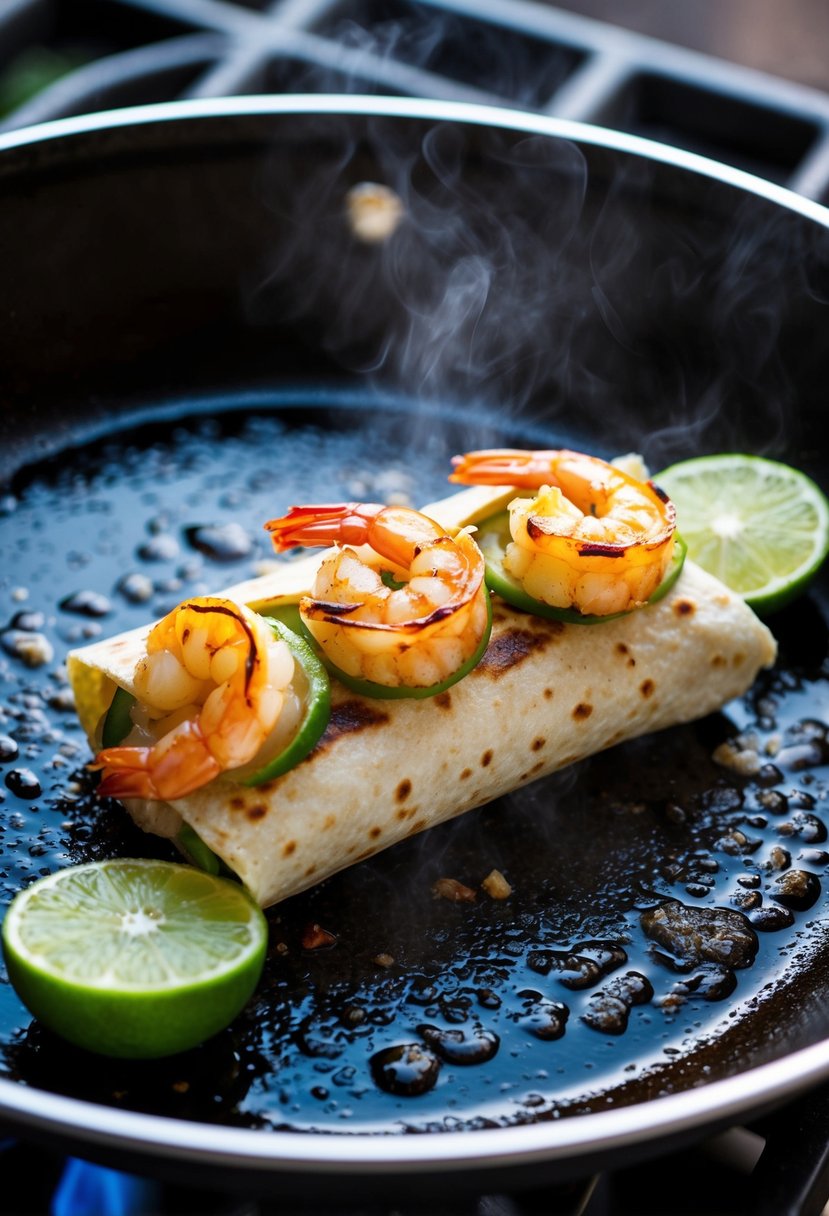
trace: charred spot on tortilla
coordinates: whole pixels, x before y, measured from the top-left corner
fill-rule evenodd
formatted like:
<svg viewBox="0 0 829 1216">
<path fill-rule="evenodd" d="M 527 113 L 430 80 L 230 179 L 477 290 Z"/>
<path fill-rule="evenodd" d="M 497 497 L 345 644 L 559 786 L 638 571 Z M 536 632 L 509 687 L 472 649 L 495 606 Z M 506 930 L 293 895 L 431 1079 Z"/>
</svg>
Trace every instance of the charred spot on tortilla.
<svg viewBox="0 0 829 1216">
<path fill-rule="evenodd" d="M 674 613 L 679 616 L 690 616 L 696 611 L 696 607 L 694 603 L 686 599 L 678 599 L 673 606 Z"/>
<path fill-rule="evenodd" d="M 546 743 L 546 739 L 541 736 L 537 736 L 533 741 L 531 745 L 531 750 L 535 751 L 539 751 L 544 747 Z"/>
<path fill-rule="evenodd" d="M 406 778 L 401 781 L 397 787 L 395 794 L 397 801 L 401 802 L 406 800 L 411 792 L 412 788 L 412 783 L 410 779 Z"/>
<path fill-rule="evenodd" d="M 732 657 L 732 664 L 736 667 L 742 665 L 745 660 L 745 655 L 741 652 L 736 652 Z"/>
<path fill-rule="evenodd" d="M 472 774 L 472 770 L 467 767 L 462 770 L 460 774 L 460 780 L 465 780 L 469 778 Z"/>
<path fill-rule="evenodd" d="M 727 666 L 727 659 L 722 654 L 718 653 L 710 659 L 711 666 L 715 668 L 721 668 Z"/>
<path fill-rule="evenodd" d="M 249 819 L 253 821 L 264 818 L 267 814 L 268 807 L 260 802 L 246 809 L 246 814 Z"/>
<path fill-rule="evenodd" d="M 653 680 L 647 677 L 640 685 L 640 692 L 643 698 L 648 698 L 652 696 L 655 690 L 655 684 Z"/>
<path fill-rule="evenodd" d="M 296 850 L 297 846 L 296 841 L 291 840 L 284 845 L 282 852 L 283 857 L 290 857 Z"/>
<path fill-rule="evenodd" d="M 322 825 L 322 830 L 328 830 L 334 827 L 336 823 L 336 817 L 332 814 L 328 814 L 325 819 Z"/>
<path fill-rule="evenodd" d="M 493 756 L 493 749 L 488 749 L 482 754 L 480 762 L 482 767 L 488 767 L 492 760 Z"/>
<path fill-rule="evenodd" d="M 593 707 L 590 703 L 580 702 L 574 708 L 572 712 L 573 718 L 577 720 L 585 720 L 591 716 L 593 712 Z"/>
<path fill-rule="evenodd" d="M 235 796 L 230 799 L 230 806 L 232 810 L 241 811 L 245 809 L 245 800 L 241 797 Z"/>
<path fill-rule="evenodd" d="M 450 691 L 445 691 L 432 698 L 434 704 L 439 708 L 446 710 L 452 709 L 451 708 L 452 703 Z"/>
<path fill-rule="evenodd" d="M 419 819 L 413 824 L 408 833 L 409 836 L 414 835 L 425 829 L 428 822 L 425 818 Z"/>
<path fill-rule="evenodd" d="M 355 733 L 370 727 L 382 725 L 389 721 L 389 714 L 364 700 L 348 700 L 332 707 L 330 719 L 322 736 L 311 756 L 318 755 L 320 751 L 334 743 L 343 736 Z"/>
<path fill-rule="evenodd" d="M 562 622 L 548 622 L 558 628 L 541 631 L 511 628 L 493 638 L 478 666 L 473 674 L 482 673 L 496 679 L 502 676 L 527 659 L 544 650 L 551 638 L 564 629 Z"/>
<path fill-rule="evenodd" d="M 375 839 L 379 838 L 382 834 L 382 828 L 375 825 L 369 830 L 368 834 L 370 838 Z"/>
<path fill-rule="evenodd" d="M 548 687 L 544 689 L 543 694 L 545 700 L 551 700 L 554 695 L 553 689 Z"/>
</svg>

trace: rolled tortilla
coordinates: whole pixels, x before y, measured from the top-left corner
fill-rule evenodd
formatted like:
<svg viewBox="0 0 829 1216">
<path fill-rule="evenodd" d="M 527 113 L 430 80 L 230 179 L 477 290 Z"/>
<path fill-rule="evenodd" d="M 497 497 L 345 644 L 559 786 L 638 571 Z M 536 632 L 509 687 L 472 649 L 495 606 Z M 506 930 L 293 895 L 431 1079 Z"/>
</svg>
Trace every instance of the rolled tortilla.
<svg viewBox="0 0 829 1216">
<path fill-rule="evenodd" d="M 127 809 L 142 829 L 175 839 L 184 822 L 235 872 L 262 906 L 269 906 L 403 839 L 626 739 L 705 716 L 748 689 L 761 668 L 775 661 L 774 637 L 740 598 L 688 560 L 674 589 L 660 602 L 599 625 L 571 625 L 527 615 L 495 601 L 491 642 L 479 666 L 445 693 L 426 700 L 370 700 L 332 681 L 332 719 L 311 756 L 286 775 L 255 788 L 238 785 L 228 775 L 171 804 L 131 800 Z M 99 726 L 117 684 L 133 692 L 133 677 L 150 625 L 70 653 L 67 665 L 82 723 L 96 751 Z M 256 609 L 294 602 L 309 588 L 322 556 L 318 552 L 219 594 Z M 480 520 L 502 508 L 513 490 L 475 487 L 422 509 L 449 531 Z"/>
</svg>

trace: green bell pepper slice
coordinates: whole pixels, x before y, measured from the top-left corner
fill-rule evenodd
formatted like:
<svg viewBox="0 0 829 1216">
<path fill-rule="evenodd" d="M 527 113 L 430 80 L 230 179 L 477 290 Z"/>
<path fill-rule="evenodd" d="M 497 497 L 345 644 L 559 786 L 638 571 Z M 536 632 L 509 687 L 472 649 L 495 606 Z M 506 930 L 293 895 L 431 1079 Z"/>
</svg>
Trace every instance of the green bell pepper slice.
<svg viewBox="0 0 829 1216">
<path fill-rule="evenodd" d="M 529 595 L 515 578 L 506 571 L 503 564 L 507 545 L 512 541 L 509 525 L 509 512 L 501 511 L 481 522 L 475 537 L 485 557 L 487 586 L 512 606 L 538 616 L 573 624 L 594 625 L 617 619 L 639 610 L 635 608 L 607 615 L 585 614 L 575 609 L 562 608 L 547 604 Z M 645 606 L 655 603 L 667 595 L 678 579 L 685 561 L 687 546 L 680 536 L 676 534 L 672 559 L 662 580 L 649 598 Z"/>
</svg>

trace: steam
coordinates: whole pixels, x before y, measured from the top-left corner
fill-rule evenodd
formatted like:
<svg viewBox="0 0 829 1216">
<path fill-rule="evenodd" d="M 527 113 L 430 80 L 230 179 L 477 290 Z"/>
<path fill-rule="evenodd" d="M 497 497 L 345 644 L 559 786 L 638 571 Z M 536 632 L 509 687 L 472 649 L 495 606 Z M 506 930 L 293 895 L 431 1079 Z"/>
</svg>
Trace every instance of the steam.
<svg viewBox="0 0 829 1216">
<path fill-rule="evenodd" d="M 301 116 L 282 146 L 275 147 L 261 186 L 273 215 L 273 255 L 247 291 L 250 316 L 258 324 L 293 323 L 299 338 L 372 387 L 391 388 L 411 399 L 462 405 L 477 444 L 541 425 L 553 442 L 577 444 L 606 457 L 638 447 L 653 470 L 695 452 L 733 447 L 780 455 L 796 404 L 786 324 L 791 299 L 821 294 L 807 282 L 808 251 L 801 227 L 783 209 L 641 158 L 582 148 L 566 140 L 458 123 L 341 115 Z M 338 31 L 347 48 L 423 67 L 446 64 L 460 33 L 436 15 L 414 23 L 383 21 L 369 30 L 351 24 Z M 387 232 L 365 236 L 354 223 L 354 193 L 385 200 L 395 213 Z M 503 91 L 511 87 L 511 66 L 504 63 Z M 498 74 L 487 47 L 487 72 Z M 526 88 L 536 94 L 541 86 L 529 78 Z M 487 433 L 483 415 L 498 419 Z"/>
<path fill-rule="evenodd" d="M 250 308 L 254 321 L 292 320 L 308 325 L 334 360 L 377 384 L 394 384 L 412 398 L 472 403 L 516 414 L 533 399 L 541 382 L 565 381 L 570 339 L 580 320 L 568 284 L 567 248 L 580 223 L 586 180 L 584 156 L 574 145 L 529 135 L 517 141 L 509 133 L 485 132 L 455 124 L 400 126 L 393 120 L 368 121 L 371 156 L 350 135 L 355 124 L 334 117 L 324 123 L 327 158 L 308 178 L 279 166 L 279 184 L 269 196 L 280 237 L 272 264 L 251 295 Z M 398 200 L 402 216 L 386 241 L 362 240 L 349 220 L 348 198 L 357 186 L 375 181 Z M 554 208 L 544 193 L 550 176 L 558 182 Z M 331 130 L 346 136 L 331 156 Z"/>
</svg>

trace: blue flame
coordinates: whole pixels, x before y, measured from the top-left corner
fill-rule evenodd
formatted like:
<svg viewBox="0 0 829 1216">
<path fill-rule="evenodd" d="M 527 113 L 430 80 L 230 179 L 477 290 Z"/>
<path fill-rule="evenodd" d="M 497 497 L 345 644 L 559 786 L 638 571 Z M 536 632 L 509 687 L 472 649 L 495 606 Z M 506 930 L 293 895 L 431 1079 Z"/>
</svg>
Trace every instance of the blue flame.
<svg viewBox="0 0 829 1216">
<path fill-rule="evenodd" d="M 150 1216 L 161 1211 L 160 1187 L 152 1181 L 88 1163 L 76 1158 L 68 1158 L 52 1200 L 50 1216 Z"/>
</svg>

